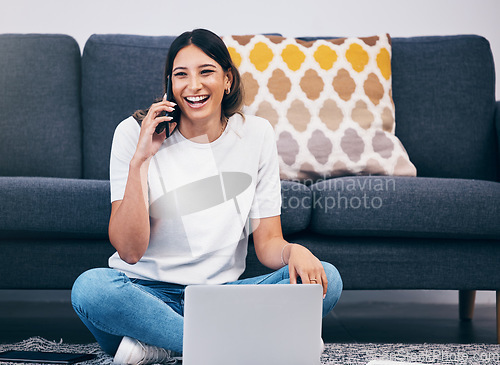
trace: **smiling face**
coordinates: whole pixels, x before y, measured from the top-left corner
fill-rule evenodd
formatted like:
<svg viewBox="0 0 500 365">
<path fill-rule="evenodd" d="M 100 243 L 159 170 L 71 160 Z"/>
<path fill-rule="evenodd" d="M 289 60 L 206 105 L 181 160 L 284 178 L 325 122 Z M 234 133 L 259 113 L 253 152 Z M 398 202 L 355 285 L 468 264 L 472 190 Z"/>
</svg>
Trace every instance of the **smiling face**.
<svg viewBox="0 0 500 365">
<path fill-rule="evenodd" d="M 221 104 L 225 90 L 231 86 L 232 76 L 231 72 L 223 70 L 221 66 L 199 48 L 192 44 L 181 49 L 177 54 L 173 62 L 172 81 L 172 88 L 174 97 L 182 112 L 181 118 L 181 122 L 186 121 L 191 122 L 196 124 L 203 123 L 208 126 L 216 122 L 220 125 L 221 119 Z"/>
</svg>

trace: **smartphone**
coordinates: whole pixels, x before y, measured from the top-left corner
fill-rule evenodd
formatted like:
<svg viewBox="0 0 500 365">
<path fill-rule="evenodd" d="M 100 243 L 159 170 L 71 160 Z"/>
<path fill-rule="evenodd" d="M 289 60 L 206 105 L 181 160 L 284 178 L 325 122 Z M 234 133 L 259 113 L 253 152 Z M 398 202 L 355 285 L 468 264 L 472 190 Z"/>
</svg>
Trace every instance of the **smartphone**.
<svg viewBox="0 0 500 365">
<path fill-rule="evenodd" d="M 165 128 L 166 130 L 166 137 L 167 139 L 170 135 L 170 130 L 171 129 L 167 128 L 167 123 L 170 123 L 175 121 L 173 118 L 171 121 L 167 122 L 162 122 L 158 124 L 155 130 L 156 133 L 158 134 L 162 133 Z M 166 99 L 169 101 L 174 101 L 172 89 L 172 84 L 171 79 L 168 75 L 167 78 L 167 84 Z M 158 116 L 167 116 L 174 117 L 174 112 L 168 112 L 164 111 Z"/>
<path fill-rule="evenodd" d="M 33 363 L 56 364 L 72 364 L 93 359 L 97 356 L 95 354 L 73 353 L 49 352 L 27 351 L 7 351 L 0 353 L 0 362 L 16 362 Z"/>
</svg>

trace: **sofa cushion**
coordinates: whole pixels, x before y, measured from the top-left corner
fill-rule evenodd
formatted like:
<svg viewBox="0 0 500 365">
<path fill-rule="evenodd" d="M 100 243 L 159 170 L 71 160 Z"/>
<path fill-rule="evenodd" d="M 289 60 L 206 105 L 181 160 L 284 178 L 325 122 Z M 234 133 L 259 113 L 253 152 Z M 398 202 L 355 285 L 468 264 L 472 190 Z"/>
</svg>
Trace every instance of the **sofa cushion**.
<svg viewBox="0 0 500 365">
<path fill-rule="evenodd" d="M 500 213 L 500 183 L 487 181 L 456 179 L 389 177 L 375 177 L 347 177 L 327 180 L 311 185 L 312 201 L 305 202 L 312 206 L 311 228 L 314 232 L 331 235 L 360 236 L 391 236 L 406 237 L 463 238 L 500 239 L 500 227 L 498 220 Z"/>
<path fill-rule="evenodd" d="M 82 169 L 81 146 L 80 94 L 80 50 L 76 41 L 71 37 L 64 35 L 30 34 L 1 34 L 0 39 L 0 127 L 2 132 L 0 136 L 0 176 L 34 176 L 80 178 Z"/>
<path fill-rule="evenodd" d="M 170 36 L 102 35 L 92 35 L 88 40 L 85 46 L 82 59 L 82 82 L 84 177 L 92 179 L 109 179 L 109 163 L 112 138 L 116 126 L 135 111 L 149 107 L 157 97 L 164 95 L 163 77 L 166 58 L 170 45 L 175 38 Z"/>
<path fill-rule="evenodd" d="M 471 35 L 456 36 L 393 38 L 392 47 L 393 87 L 393 96 L 396 107 L 396 135 L 400 138 L 417 169 L 419 176 L 428 177 L 465 178 L 489 180 L 495 180 L 499 169 L 496 157 L 497 152 L 494 121 L 495 97 L 495 75 L 494 64 L 489 42 L 482 37 Z"/>
<path fill-rule="evenodd" d="M 28 238 L 33 237 L 67 237 L 82 238 L 87 237 L 106 238 L 110 212 L 110 194 L 108 181 L 44 178 L 18 177 L 0 177 L 0 200 L 2 204 L 0 208 L 0 237 Z M 288 181 L 281 181 L 282 211 L 281 219 L 283 233 L 289 234 L 301 231 L 307 228 L 310 222 L 311 208 L 301 203 L 311 198 L 312 192 L 307 186 L 296 182 Z"/>
<path fill-rule="evenodd" d="M 266 118 L 273 124 L 276 134 L 280 164 L 281 179 L 291 179 L 309 183 L 318 179 L 344 175 L 363 174 L 415 176 L 416 172 L 399 140 L 394 135 L 394 108 L 391 85 L 391 49 L 390 38 L 386 33 L 374 37 L 306 40 L 273 36 L 252 35 L 248 36 L 227 36 L 223 38 L 242 76 L 245 89 L 245 112 Z"/>
<path fill-rule="evenodd" d="M 39 238 L 107 238 L 107 230 L 111 207 L 109 203 L 110 199 L 109 181 L 51 178 L 15 177 L 0 177 L 0 234 L 0 238 L 13 237 L 19 239 L 32 237 Z"/>
<path fill-rule="evenodd" d="M 312 194 L 311 190 L 305 185 L 297 182 L 282 180 L 281 183 L 281 195 L 282 199 L 281 214 L 281 221 L 283 234 L 292 234 L 303 230 L 307 228 L 310 222 L 311 214 L 311 208 L 304 204 L 303 203 L 304 201 L 311 200 Z"/>
</svg>

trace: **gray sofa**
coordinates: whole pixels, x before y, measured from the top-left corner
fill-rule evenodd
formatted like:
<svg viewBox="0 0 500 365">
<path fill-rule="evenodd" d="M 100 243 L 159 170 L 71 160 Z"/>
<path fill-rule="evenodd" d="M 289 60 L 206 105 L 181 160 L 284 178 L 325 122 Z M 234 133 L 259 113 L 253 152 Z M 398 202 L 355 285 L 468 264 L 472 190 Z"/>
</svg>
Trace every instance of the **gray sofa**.
<svg viewBox="0 0 500 365">
<path fill-rule="evenodd" d="M 418 177 L 345 176 L 307 185 L 282 180 L 283 211 L 282 218 L 283 233 L 289 241 L 302 243 L 322 259 L 335 264 L 341 273 L 346 289 L 435 289 L 458 290 L 464 294 L 476 290 L 493 290 L 500 294 L 500 175 L 499 158 L 500 103 L 495 101 L 495 71 L 489 44 L 482 36 L 463 36 L 392 38 L 393 95 L 396 107 L 396 133 L 417 168 Z M 82 52 L 73 38 L 63 35 L 23 35 L 3 34 L 0 40 L 0 289 L 69 289 L 77 276 L 88 268 L 106 266 L 113 249 L 108 240 L 107 227 L 110 211 L 108 171 L 111 140 L 116 125 L 136 110 L 147 106 L 162 93 L 162 75 L 166 53 L 174 37 L 150 37 L 126 35 L 92 35 Z M 267 272 L 258 262 L 250 244 L 246 276 Z M 343 199 L 336 207 L 325 207 L 329 196 Z"/>
</svg>

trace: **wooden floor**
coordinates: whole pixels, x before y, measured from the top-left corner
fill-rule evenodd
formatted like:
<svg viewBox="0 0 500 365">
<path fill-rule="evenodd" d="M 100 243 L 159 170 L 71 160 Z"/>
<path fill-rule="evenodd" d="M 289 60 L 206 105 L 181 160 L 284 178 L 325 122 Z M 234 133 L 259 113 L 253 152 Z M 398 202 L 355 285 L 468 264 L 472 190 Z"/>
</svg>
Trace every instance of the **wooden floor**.
<svg viewBox="0 0 500 365">
<path fill-rule="evenodd" d="M 373 303 L 345 303 L 341 300 L 333 311 L 323 320 L 323 338 L 325 342 L 344 343 L 496 343 L 496 305 L 476 305 L 473 321 L 459 321 L 458 305 L 443 304 Z M 0 343 L 11 343 L 21 341 L 33 336 L 40 336 L 50 340 L 60 341 L 61 339 L 66 343 L 87 343 L 96 341 L 74 313 L 69 301 L 45 302 L 0 302 Z"/>
</svg>

